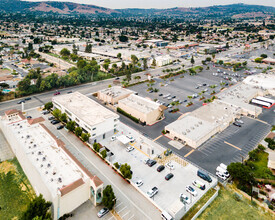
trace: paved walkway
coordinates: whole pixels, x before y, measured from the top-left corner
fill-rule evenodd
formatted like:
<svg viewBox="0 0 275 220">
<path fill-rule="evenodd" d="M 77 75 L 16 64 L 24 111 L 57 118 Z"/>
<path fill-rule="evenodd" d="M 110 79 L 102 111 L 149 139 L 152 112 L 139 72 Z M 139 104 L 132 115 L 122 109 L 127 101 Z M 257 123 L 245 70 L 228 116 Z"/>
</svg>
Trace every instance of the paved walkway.
<svg viewBox="0 0 275 220">
<path fill-rule="evenodd" d="M 11 159 L 15 156 L 14 155 L 10 147 L 1 130 L 0 128 L 0 161 L 4 161 L 10 159 Z"/>
</svg>

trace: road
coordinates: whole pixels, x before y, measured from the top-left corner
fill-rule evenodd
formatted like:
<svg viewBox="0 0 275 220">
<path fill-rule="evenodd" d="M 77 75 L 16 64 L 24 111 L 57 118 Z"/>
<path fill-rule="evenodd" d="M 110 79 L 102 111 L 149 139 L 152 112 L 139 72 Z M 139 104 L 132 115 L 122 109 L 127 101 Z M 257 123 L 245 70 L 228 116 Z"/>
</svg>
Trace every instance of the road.
<svg viewBox="0 0 275 220">
<path fill-rule="evenodd" d="M 75 67 L 75 65 L 69 63 L 59 58 L 51 56 L 51 55 L 37 51 L 35 52 L 38 53 L 43 58 L 49 62 L 52 63 L 57 64 L 55 65 L 61 69 L 68 69 L 72 67 Z"/>
</svg>

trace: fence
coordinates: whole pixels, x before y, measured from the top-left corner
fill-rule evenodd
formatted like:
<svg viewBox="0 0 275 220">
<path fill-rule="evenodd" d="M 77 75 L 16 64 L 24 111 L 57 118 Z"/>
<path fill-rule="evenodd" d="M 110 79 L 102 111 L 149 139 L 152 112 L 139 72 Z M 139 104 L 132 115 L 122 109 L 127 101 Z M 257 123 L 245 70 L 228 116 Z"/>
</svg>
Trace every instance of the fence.
<svg viewBox="0 0 275 220">
<path fill-rule="evenodd" d="M 217 191 L 215 193 L 203 206 L 192 218 L 191 220 L 195 220 L 207 207 L 211 204 L 218 195 L 219 189 L 220 189 L 217 185 L 216 189 L 217 187 Z"/>
</svg>

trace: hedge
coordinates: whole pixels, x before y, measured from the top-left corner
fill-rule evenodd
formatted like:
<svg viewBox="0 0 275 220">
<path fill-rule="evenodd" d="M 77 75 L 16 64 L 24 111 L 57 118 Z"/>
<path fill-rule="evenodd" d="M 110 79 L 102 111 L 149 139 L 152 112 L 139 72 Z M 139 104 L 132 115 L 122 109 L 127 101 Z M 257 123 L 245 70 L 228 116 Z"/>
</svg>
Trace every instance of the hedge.
<svg viewBox="0 0 275 220">
<path fill-rule="evenodd" d="M 141 121 L 139 119 L 126 112 L 120 108 L 118 106 L 117 111 L 118 112 L 129 118 L 135 122 L 138 123 Z"/>
</svg>

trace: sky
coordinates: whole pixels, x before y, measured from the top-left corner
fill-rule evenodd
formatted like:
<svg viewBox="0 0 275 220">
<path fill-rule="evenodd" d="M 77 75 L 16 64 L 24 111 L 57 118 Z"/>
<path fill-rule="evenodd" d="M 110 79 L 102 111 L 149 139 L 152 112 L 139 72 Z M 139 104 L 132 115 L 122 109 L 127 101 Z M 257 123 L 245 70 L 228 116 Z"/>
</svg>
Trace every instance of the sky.
<svg viewBox="0 0 275 220">
<path fill-rule="evenodd" d="M 262 1 L 256 0 L 26 0 L 29 1 L 56 1 L 73 2 L 85 4 L 90 4 L 105 7 L 114 9 L 127 8 L 160 8 L 183 7 L 201 7 L 215 5 L 219 5 L 239 3 L 251 4 L 271 6 L 275 7 L 275 0 L 260 0 Z"/>
</svg>

